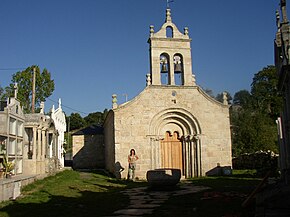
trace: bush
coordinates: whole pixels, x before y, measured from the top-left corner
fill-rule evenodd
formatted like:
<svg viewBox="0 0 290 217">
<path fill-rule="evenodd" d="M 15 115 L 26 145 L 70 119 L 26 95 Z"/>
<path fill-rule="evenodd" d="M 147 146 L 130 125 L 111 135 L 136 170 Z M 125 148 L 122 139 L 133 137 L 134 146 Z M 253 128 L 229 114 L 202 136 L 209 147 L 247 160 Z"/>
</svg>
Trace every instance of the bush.
<svg viewBox="0 0 290 217">
<path fill-rule="evenodd" d="M 252 154 L 246 153 L 241 155 L 237 157 L 232 159 L 233 169 L 239 170 L 244 169 L 253 170 L 253 169 L 257 170 L 258 175 L 262 175 L 262 176 L 268 171 L 277 171 L 278 169 L 278 155 L 271 151 L 257 151 L 259 152 L 251 153 Z"/>
</svg>

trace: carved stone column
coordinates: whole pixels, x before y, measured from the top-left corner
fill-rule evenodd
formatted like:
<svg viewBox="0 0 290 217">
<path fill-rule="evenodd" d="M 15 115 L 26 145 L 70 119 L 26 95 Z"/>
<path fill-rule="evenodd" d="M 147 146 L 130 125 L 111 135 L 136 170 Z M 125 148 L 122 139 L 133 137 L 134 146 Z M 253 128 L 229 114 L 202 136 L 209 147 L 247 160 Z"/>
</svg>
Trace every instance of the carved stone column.
<svg viewBox="0 0 290 217">
<path fill-rule="evenodd" d="M 37 130 L 37 160 L 41 160 L 41 151 L 42 139 L 41 135 L 42 137 L 41 133 L 41 129 L 39 127 Z"/>
<path fill-rule="evenodd" d="M 160 140 L 164 139 L 163 137 L 156 135 L 151 135 L 150 138 L 151 154 L 151 169 L 161 168 L 161 163 L 160 144 Z"/>
<path fill-rule="evenodd" d="M 197 134 L 193 136 L 195 137 L 194 138 L 196 145 L 195 143 L 196 149 L 196 156 L 197 172 L 197 176 L 199 176 L 197 177 L 202 176 L 202 168 L 201 153 L 201 136 Z"/>
<path fill-rule="evenodd" d="M 42 130 L 42 144 L 41 159 L 44 160 L 45 159 L 46 151 L 45 152 L 46 148 L 46 130 Z"/>
<path fill-rule="evenodd" d="M 190 167 L 189 169 L 190 162 L 189 147 L 189 138 L 187 135 L 185 138 L 185 175 L 186 177 L 190 177 Z"/>
<path fill-rule="evenodd" d="M 36 158 L 36 153 L 37 139 L 36 141 L 37 135 L 37 131 L 36 127 L 33 127 L 33 144 L 32 142 L 33 146 L 33 147 L 32 151 L 33 149 L 32 158 L 34 161 Z"/>
<path fill-rule="evenodd" d="M 174 63 L 173 58 L 172 56 L 168 57 L 170 58 L 169 63 L 169 70 L 168 68 L 169 74 L 168 76 L 169 80 L 169 84 L 171 85 L 175 85 L 174 69 Z"/>
</svg>

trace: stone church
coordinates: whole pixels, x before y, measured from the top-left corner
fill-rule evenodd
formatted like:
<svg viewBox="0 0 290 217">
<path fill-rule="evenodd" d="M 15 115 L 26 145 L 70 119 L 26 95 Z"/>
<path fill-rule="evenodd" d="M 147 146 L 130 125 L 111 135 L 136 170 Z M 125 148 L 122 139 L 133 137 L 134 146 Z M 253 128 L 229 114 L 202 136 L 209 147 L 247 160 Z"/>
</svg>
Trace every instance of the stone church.
<svg viewBox="0 0 290 217">
<path fill-rule="evenodd" d="M 171 10 L 167 8 L 165 22 L 159 31 L 155 32 L 154 26 L 150 26 L 149 48 L 150 62 L 150 73 L 146 75 L 146 87 L 140 94 L 131 100 L 119 105 L 117 103 L 117 96 L 113 95 L 113 105 L 106 118 L 104 125 L 105 164 L 107 169 L 118 177 L 127 178 L 128 164 L 127 159 L 130 149 L 134 148 L 139 158 L 137 162 L 136 177 L 145 178 L 148 170 L 160 168 L 177 168 L 181 170 L 182 176 L 187 178 L 192 177 L 204 176 L 219 166 L 231 166 L 231 142 L 229 108 L 225 94 L 223 104 L 217 101 L 208 95 L 196 84 L 195 77 L 192 72 L 191 43 L 188 27 L 181 33 L 172 21 Z"/>
</svg>

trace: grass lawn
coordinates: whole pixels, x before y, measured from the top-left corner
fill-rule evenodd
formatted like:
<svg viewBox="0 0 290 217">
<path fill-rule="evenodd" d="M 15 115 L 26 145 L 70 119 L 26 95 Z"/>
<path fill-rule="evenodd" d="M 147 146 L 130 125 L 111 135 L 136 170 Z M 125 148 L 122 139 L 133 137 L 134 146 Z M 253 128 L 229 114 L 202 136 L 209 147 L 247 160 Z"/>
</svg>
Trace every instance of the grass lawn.
<svg viewBox="0 0 290 217">
<path fill-rule="evenodd" d="M 9 201 L 0 203 L 0 217 L 44 217 L 48 216 L 67 217 L 73 217 L 75 216 L 86 217 L 110 216 L 115 210 L 126 208 L 129 204 L 129 198 L 119 192 L 125 189 L 143 186 L 147 186 L 147 182 L 128 182 L 124 180 L 119 180 L 109 177 L 105 174 L 94 172 L 79 172 L 71 170 L 66 170 L 54 176 L 49 177 L 24 187 L 22 192 L 22 196 L 14 201 Z M 165 203 L 154 211 L 153 216 L 184 216 L 213 217 L 223 216 L 227 217 L 232 216 L 252 216 L 253 212 L 253 207 L 242 208 L 241 205 L 245 198 L 259 183 L 261 179 L 251 178 L 240 178 L 246 175 L 239 173 L 230 177 L 217 177 L 197 178 L 188 180 L 194 185 L 210 186 L 211 189 L 203 192 L 172 197 Z"/>
<path fill-rule="evenodd" d="M 154 212 L 154 216 L 186 216 L 209 217 L 250 217 L 254 216 L 255 207 L 254 206 L 254 202 L 244 209 L 241 205 L 247 197 L 255 188 L 259 183 L 261 179 L 228 177 L 207 177 L 205 178 L 199 178 L 191 179 L 190 181 L 193 185 L 200 186 L 207 186 L 212 188 L 202 192 L 173 197 L 170 198 L 165 205 L 161 207 Z"/>
</svg>

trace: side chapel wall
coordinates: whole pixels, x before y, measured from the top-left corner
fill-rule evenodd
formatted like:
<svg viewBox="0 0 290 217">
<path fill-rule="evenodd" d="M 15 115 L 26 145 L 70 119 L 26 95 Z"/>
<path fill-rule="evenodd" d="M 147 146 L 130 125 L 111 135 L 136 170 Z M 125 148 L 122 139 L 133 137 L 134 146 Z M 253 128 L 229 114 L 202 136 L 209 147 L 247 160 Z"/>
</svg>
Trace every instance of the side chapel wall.
<svg viewBox="0 0 290 217">
<path fill-rule="evenodd" d="M 115 116 L 111 109 L 107 115 L 107 116 L 104 123 L 104 134 L 105 154 L 105 165 L 106 169 L 114 174 L 116 173 L 115 164 L 116 164 L 115 159 L 115 134 L 114 130 Z M 115 133 L 118 134 L 118 132 Z"/>
</svg>

